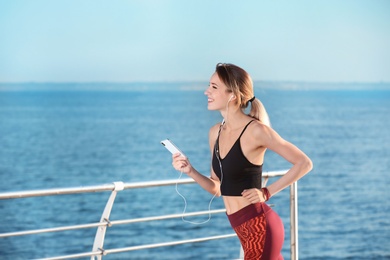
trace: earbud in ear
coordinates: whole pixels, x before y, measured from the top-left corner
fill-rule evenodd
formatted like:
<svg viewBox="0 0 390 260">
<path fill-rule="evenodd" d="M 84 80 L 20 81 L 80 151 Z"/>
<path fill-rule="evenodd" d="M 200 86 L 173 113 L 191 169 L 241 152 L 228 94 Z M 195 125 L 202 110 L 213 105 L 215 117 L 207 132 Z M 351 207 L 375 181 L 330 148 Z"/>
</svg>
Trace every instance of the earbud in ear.
<svg viewBox="0 0 390 260">
<path fill-rule="evenodd" d="M 228 101 L 229 102 L 236 96 L 232 95 L 231 96 Z"/>
</svg>

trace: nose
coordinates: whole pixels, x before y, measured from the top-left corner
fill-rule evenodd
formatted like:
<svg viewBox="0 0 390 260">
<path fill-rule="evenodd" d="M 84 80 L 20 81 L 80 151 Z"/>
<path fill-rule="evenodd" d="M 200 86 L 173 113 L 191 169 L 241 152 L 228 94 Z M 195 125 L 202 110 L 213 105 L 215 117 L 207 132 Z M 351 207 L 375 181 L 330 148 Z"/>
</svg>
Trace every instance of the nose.
<svg viewBox="0 0 390 260">
<path fill-rule="evenodd" d="M 208 86 L 204 92 L 205 95 L 208 95 L 210 93 L 209 88 L 210 90 L 210 86 Z"/>
</svg>

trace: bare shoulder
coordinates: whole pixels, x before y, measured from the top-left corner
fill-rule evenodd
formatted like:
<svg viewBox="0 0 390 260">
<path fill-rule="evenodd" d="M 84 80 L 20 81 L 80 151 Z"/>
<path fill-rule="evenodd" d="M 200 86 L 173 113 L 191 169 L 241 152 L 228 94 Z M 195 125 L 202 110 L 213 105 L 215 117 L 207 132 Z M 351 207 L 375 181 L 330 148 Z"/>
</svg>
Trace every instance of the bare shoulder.
<svg viewBox="0 0 390 260">
<path fill-rule="evenodd" d="M 259 144 L 257 145 L 263 146 L 270 142 L 273 139 L 278 137 L 278 134 L 270 127 L 266 125 L 261 122 L 256 120 L 257 121 L 255 121 L 251 123 L 251 127 L 249 129 L 251 138 L 253 142 Z"/>
<path fill-rule="evenodd" d="M 256 138 L 260 138 L 265 135 L 269 134 L 270 130 L 271 131 L 273 130 L 268 126 L 257 120 L 256 120 L 250 124 L 251 128 L 250 126 L 251 135 L 255 137 Z"/>
<path fill-rule="evenodd" d="M 219 129 L 220 129 L 220 125 L 222 124 L 218 123 L 214 125 L 210 128 L 209 133 L 209 140 L 210 144 L 214 143 L 217 138 Z"/>
<path fill-rule="evenodd" d="M 209 133 L 210 136 L 216 135 L 215 136 L 218 134 L 219 129 L 221 125 L 222 124 L 218 123 L 214 125 L 210 128 Z"/>
</svg>

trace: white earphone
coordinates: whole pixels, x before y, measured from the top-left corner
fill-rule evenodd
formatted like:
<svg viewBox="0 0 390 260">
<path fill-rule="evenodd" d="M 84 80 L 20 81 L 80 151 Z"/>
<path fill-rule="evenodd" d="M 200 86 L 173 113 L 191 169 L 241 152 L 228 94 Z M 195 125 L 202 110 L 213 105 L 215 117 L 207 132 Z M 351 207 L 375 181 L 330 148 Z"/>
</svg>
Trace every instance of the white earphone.
<svg viewBox="0 0 390 260">
<path fill-rule="evenodd" d="M 234 98 L 234 94 L 233 96 L 232 94 L 228 101 L 229 102 Z"/>
</svg>

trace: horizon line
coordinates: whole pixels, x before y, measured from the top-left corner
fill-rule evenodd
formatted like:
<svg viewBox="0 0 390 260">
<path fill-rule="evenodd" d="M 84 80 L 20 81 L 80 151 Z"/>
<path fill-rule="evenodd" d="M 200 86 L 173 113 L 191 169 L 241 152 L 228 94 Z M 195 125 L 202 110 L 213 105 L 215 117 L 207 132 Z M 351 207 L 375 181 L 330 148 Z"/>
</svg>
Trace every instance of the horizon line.
<svg viewBox="0 0 390 260">
<path fill-rule="evenodd" d="M 0 81 L 0 84 L 133 84 L 146 83 L 150 84 L 157 83 L 168 83 L 172 84 L 189 83 L 200 83 L 209 82 L 206 80 L 175 80 L 177 81 L 171 80 L 150 80 L 152 81 L 144 80 L 135 81 Z M 307 84 L 305 83 L 314 84 L 390 84 L 390 80 L 386 81 L 381 80 L 379 81 L 352 81 L 354 80 L 348 81 L 326 81 L 304 80 L 253 80 L 253 82 L 279 83 L 301 83 Z"/>
</svg>

